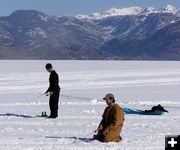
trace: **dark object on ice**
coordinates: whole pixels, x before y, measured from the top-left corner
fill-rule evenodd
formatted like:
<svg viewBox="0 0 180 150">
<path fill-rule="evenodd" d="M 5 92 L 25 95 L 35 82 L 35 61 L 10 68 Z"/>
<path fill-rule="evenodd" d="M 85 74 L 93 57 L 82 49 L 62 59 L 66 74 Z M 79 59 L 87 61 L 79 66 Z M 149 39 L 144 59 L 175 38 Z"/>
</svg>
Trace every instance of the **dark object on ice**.
<svg viewBox="0 0 180 150">
<path fill-rule="evenodd" d="M 46 136 L 46 138 L 53 139 L 61 139 L 74 140 L 73 144 L 75 144 L 79 142 L 84 142 L 89 143 L 93 141 L 94 139 L 93 138 L 83 137 L 68 137 L 54 136 Z"/>
<path fill-rule="evenodd" d="M 164 107 L 159 104 L 160 105 L 154 106 L 150 109 L 152 110 L 145 110 L 145 112 L 153 112 L 157 110 L 160 111 L 164 112 L 168 112 L 168 111 L 164 109 Z"/>
<path fill-rule="evenodd" d="M 159 104 L 158 106 L 154 106 L 150 109 L 152 110 L 140 110 L 128 108 L 123 108 L 124 113 L 128 114 L 132 114 L 147 115 L 162 115 L 166 112 L 169 112 L 166 110 Z"/>
<path fill-rule="evenodd" d="M 48 116 L 45 110 L 43 113 L 42 111 L 41 117 L 49 118 L 48 117 Z"/>
<path fill-rule="evenodd" d="M 32 118 L 34 117 L 29 115 L 15 114 L 11 113 L 7 113 L 5 114 L 0 114 L 0 118 L 1 116 L 4 117 L 11 117 L 12 116 L 13 117 L 17 117 L 28 118 Z"/>
<path fill-rule="evenodd" d="M 104 138 L 103 131 L 101 130 L 100 129 L 96 135 L 93 135 L 93 139 L 98 140 L 98 141 L 103 142 Z"/>
</svg>

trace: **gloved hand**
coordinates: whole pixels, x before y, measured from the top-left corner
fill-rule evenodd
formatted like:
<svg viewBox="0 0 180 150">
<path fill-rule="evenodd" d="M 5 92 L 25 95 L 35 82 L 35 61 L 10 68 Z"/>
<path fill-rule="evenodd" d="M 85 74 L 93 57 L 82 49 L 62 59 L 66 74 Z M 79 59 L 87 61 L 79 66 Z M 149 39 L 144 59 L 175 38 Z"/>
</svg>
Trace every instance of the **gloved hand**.
<svg viewBox="0 0 180 150">
<path fill-rule="evenodd" d="M 50 96 L 48 95 L 52 96 L 53 94 L 53 92 L 50 92 L 46 93 L 48 92 L 43 93 L 47 96 Z"/>
</svg>

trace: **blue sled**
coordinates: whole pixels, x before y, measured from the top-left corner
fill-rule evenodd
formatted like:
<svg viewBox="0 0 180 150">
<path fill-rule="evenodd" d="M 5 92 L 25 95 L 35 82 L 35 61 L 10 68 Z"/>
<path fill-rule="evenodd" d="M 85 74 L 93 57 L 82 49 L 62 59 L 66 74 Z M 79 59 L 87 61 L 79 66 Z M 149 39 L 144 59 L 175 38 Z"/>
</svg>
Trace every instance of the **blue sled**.
<svg viewBox="0 0 180 150">
<path fill-rule="evenodd" d="M 146 111 L 134 109 L 135 110 L 128 108 L 123 108 L 124 113 L 127 114 L 132 114 L 145 115 L 163 115 L 165 112 L 158 110 L 150 111 Z"/>
</svg>

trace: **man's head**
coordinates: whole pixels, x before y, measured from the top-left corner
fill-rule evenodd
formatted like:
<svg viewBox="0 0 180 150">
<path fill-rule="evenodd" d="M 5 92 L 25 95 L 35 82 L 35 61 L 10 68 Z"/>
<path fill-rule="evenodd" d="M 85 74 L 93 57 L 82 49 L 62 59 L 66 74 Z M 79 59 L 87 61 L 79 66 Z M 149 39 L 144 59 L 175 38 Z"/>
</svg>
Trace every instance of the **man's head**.
<svg viewBox="0 0 180 150">
<path fill-rule="evenodd" d="M 106 100 L 107 105 L 111 105 L 111 104 L 115 103 L 115 99 L 113 94 L 109 93 L 102 99 L 105 100 Z"/>
<path fill-rule="evenodd" d="M 52 68 L 53 70 L 52 64 L 48 63 L 47 63 L 45 67 L 48 72 L 51 72 Z"/>
</svg>

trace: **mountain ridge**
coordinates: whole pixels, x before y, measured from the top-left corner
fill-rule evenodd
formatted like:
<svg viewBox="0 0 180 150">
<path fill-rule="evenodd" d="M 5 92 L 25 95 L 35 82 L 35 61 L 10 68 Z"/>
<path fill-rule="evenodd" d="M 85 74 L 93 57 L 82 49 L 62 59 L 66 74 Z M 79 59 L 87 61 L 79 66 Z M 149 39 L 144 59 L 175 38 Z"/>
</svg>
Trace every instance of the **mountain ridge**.
<svg viewBox="0 0 180 150">
<path fill-rule="evenodd" d="M 148 15 L 152 13 L 171 13 L 175 14 L 180 11 L 180 10 L 175 7 L 171 5 L 166 5 L 166 6 L 159 9 L 158 9 L 154 7 L 150 7 L 144 8 L 136 6 L 126 7 L 119 8 L 115 7 L 109 9 L 103 12 L 99 13 L 93 13 L 89 15 L 77 15 L 76 17 L 81 19 L 85 19 L 96 20 L 103 19 L 108 17 L 119 16 L 136 15 Z"/>
<path fill-rule="evenodd" d="M 136 7 L 130 7 L 126 10 L 131 9 L 137 14 L 133 15 L 114 15 L 99 19 L 90 19 L 80 18 L 76 16 L 49 16 L 42 12 L 34 10 L 20 10 L 14 11 L 10 16 L 0 17 L 0 59 L 75 59 L 103 59 L 124 59 L 149 60 L 147 59 L 156 60 L 167 59 L 176 60 L 180 60 L 179 54 L 180 48 L 178 38 L 180 27 L 179 25 L 180 15 L 179 9 L 169 5 L 158 10 L 153 7 L 144 8 Z M 167 32 L 171 42 L 167 42 L 167 37 L 163 34 Z M 146 51 L 157 51 L 155 56 Z M 112 8 L 109 12 L 110 13 L 114 10 L 114 14 L 116 14 L 116 9 Z M 177 23 L 177 28 L 175 29 L 172 25 Z M 158 53 L 166 53 L 166 58 L 164 54 L 158 56 Z M 173 43 L 173 39 L 176 40 L 177 44 Z M 171 55 L 168 59 L 167 53 Z M 153 45 L 163 45 L 158 47 Z M 156 42 L 153 37 L 158 40 Z M 124 7 L 123 11 L 126 12 Z M 174 54 L 172 55 L 171 50 Z"/>
</svg>

